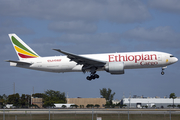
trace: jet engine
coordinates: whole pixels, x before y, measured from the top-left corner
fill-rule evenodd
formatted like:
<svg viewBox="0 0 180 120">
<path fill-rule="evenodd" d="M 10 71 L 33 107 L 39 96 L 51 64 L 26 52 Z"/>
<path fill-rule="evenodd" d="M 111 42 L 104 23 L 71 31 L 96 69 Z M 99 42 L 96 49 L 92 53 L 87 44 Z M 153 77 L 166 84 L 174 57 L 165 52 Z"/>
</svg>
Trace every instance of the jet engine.
<svg viewBox="0 0 180 120">
<path fill-rule="evenodd" d="M 106 71 L 112 74 L 124 74 L 124 62 L 107 62 L 105 66 L 104 67 L 105 71 Z"/>
</svg>

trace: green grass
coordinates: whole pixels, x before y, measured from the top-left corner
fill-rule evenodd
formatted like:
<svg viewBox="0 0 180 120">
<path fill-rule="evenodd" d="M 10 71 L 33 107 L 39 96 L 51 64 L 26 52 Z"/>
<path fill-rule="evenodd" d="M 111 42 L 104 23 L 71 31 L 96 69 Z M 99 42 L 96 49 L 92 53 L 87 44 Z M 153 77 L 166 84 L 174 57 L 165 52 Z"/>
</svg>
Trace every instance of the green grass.
<svg viewBox="0 0 180 120">
<path fill-rule="evenodd" d="M 18 120 L 49 120 L 49 114 L 17 114 L 6 114 L 5 116 L 5 120 L 15 120 L 15 116 L 17 119 Z M 92 120 L 92 114 L 51 114 L 50 119 L 53 120 Z M 130 114 L 130 116 L 129 120 L 170 120 L 169 115 L 170 114 L 142 114 L 144 115 L 138 114 Z M 96 117 L 101 117 L 102 119 L 103 120 L 128 120 L 128 115 L 126 114 L 94 114 L 94 115 L 93 119 L 96 120 Z M 171 116 L 171 120 L 180 120 L 180 114 L 172 114 Z M 3 120 L 3 116 L 1 113 L 0 118 L 0 120 Z"/>
</svg>

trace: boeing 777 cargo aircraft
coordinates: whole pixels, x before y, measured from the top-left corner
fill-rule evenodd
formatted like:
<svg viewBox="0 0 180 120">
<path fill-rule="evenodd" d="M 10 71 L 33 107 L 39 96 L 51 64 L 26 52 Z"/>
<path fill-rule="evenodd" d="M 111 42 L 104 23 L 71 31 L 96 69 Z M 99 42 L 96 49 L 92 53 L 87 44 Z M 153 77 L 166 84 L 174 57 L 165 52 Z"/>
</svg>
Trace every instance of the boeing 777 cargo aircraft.
<svg viewBox="0 0 180 120">
<path fill-rule="evenodd" d="M 78 55 L 71 53 L 58 49 L 52 49 L 59 52 L 65 55 L 65 56 L 42 57 L 41 57 L 26 44 L 15 34 L 9 34 L 10 39 L 19 58 L 20 59 L 16 61 L 14 60 L 7 60 L 7 62 L 10 62 L 10 66 L 12 66 L 30 69 L 43 71 L 52 72 L 62 73 L 67 72 L 90 72 L 90 76 L 87 76 L 87 80 L 91 80 L 99 77 L 100 76 L 96 74 L 96 71 L 104 71 L 108 72 L 112 74 L 124 74 L 124 70 L 127 69 L 146 68 L 150 68 L 161 67 L 162 69 L 161 75 L 165 74 L 164 73 L 163 69 L 179 60 L 171 54 L 162 52 L 155 51 L 137 52 L 132 52 L 114 53 L 94 54 Z"/>
</svg>

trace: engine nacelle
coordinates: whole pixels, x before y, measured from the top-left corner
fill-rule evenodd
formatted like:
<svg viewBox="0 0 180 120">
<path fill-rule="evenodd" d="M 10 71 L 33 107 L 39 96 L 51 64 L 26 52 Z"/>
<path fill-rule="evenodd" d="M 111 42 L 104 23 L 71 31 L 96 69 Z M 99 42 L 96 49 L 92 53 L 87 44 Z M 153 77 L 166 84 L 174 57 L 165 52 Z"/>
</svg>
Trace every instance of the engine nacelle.
<svg viewBox="0 0 180 120">
<path fill-rule="evenodd" d="M 124 74 L 124 62 L 107 62 L 105 66 L 105 70 L 110 73 L 113 74 Z"/>
</svg>

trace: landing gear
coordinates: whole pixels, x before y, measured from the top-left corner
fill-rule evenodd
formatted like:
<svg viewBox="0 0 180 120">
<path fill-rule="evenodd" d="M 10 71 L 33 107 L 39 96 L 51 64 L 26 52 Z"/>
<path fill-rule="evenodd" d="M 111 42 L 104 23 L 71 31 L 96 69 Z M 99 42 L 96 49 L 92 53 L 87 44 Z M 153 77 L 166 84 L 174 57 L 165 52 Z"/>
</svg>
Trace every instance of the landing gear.
<svg viewBox="0 0 180 120">
<path fill-rule="evenodd" d="M 100 75 L 96 74 L 96 69 L 98 68 L 91 68 L 90 72 L 91 72 L 90 76 L 87 76 L 86 79 L 90 81 L 93 79 L 93 80 L 100 77 L 98 76 Z"/>
<path fill-rule="evenodd" d="M 165 74 L 164 70 L 166 70 L 164 69 L 168 67 L 162 67 L 162 70 L 161 75 L 164 75 Z"/>
<path fill-rule="evenodd" d="M 164 75 L 164 71 L 163 72 L 162 70 L 161 75 Z"/>
<path fill-rule="evenodd" d="M 95 74 L 88 76 L 85 78 L 90 81 L 93 79 L 99 78 L 99 75 Z"/>
</svg>

